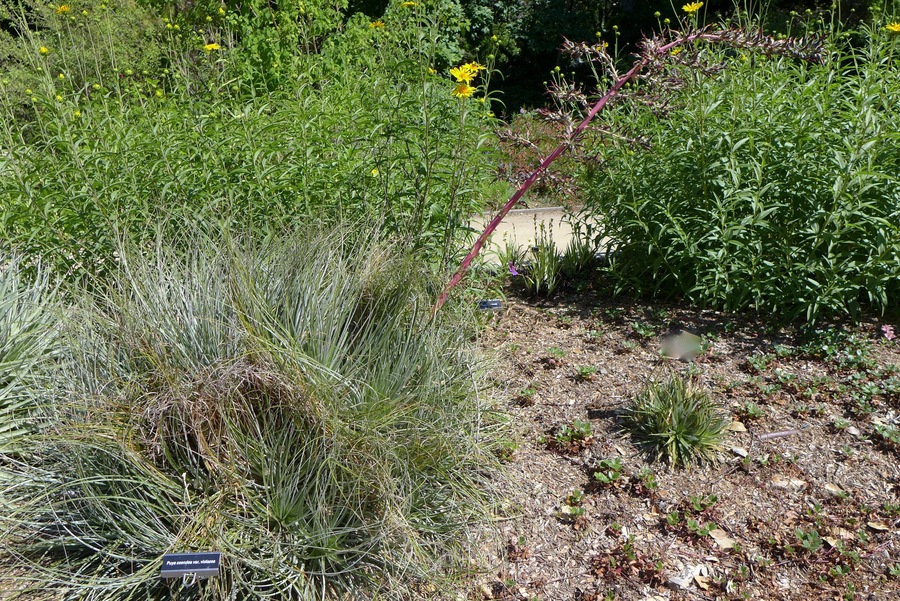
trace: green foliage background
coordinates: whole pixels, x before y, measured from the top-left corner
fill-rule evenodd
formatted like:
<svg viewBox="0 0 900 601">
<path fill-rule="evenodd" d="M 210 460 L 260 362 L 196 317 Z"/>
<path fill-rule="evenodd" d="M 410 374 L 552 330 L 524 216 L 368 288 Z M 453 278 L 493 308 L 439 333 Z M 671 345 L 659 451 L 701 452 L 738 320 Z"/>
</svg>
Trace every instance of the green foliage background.
<svg viewBox="0 0 900 601">
<path fill-rule="evenodd" d="M 700 48 L 701 54 L 725 64 L 726 69 L 714 78 L 683 70 L 669 73 L 687 83 L 683 89 L 665 98 L 665 119 L 649 108 L 626 109 L 617 116 L 633 131 L 648 135 L 651 145 L 649 152 L 617 145 L 598 149 L 601 167 L 589 169 L 586 181 L 591 190 L 586 208 L 604 222 L 604 234 L 618 241 L 610 247 L 611 271 L 621 290 L 689 298 L 693 302 L 735 310 L 751 307 L 791 319 L 802 315 L 808 322 L 824 316 L 858 315 L 864 305 L 881 311 L 896 303 L 900 280 L 900 144 L 900 117 L 895 109 L 900 101 L 900 64 L 896 40 L 879 28 L 860 30 L 865 45 L 851 47 L 849 34 L 833 35 L 825 65 L 809 65 L 747 53 L 716 55 L 714 49 Z"/>
<path fill-rule="evenodd" d="M 140 241 L 190 225 L 252 233 L 264 238 L 306 222 L 370 222 L 442 264 L 459 248 L 464 220 L 482 206 L 490 184 L 485 142 L 493 121 L 489 99 L 455 99 L 446 67 L 460 55 L 442 41 L 447 15 L 395 5 L 378 28 L 360 13 L 343 21 L 340 4 L 309 2 L 281 12 L 253 2 L 233 8 L 195 5 L 189 13 L 168 8 L 163 18 L 127 2 L 114 24 L 110 9 L 74 9 L 62 14 L 42 6 L 37 26 L 26 29 L 28 5 L 17 16 L 22 34 L 3 41 L 15 50 L 0 99 L 5 116 L 0 144 L 0 232 L 6 245 L 51 264 L 56 271 L 75 278 L 111 270 L 116 236 Z M 138 56 L 124 38 L 140 29 L 151 40 Z M 126 31 L 120 38 L 104 35 L 110 29 Z"/>
</svg>

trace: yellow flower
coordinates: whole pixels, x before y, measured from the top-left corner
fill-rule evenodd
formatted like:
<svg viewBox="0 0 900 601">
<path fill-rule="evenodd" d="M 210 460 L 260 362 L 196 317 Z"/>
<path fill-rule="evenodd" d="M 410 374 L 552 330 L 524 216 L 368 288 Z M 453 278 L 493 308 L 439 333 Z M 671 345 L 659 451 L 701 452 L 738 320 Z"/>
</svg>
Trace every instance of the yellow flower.
<svg viewBox="0 0 900 601">
<path fill-rule="evenodd" d="M 401 7 L 409 8 L 417 6 L 416 2 L 407 1 L 401 3 Z"/>
<path fill-rule="evenodd" d="M 56 14 L 61 14 L 68 13 L 70 10 L 70 6 L 67 4 L 61 4 L 63 5 L 59 5 L 56 9 Z"/>
<path fill-rule="evenodd" d="M 73 116 L 76 118 L 80 118 L 81 116 L 81 112 L 77 110 L 75 112 L 74 110 Z"/>
<path fill-rule="evenodd" d="M 220 50 L 220 46 L 216 43 L 210 43 L 203 46 L 203 51 L 209 53 Z"/>
<path fill-rule="evenodd" d="M 900 34 L 900 22 L 893 22 L 885 26 L 885 30 L 892 34 Z"/>
<path fill-rule="evenodd" d="M 42 55 L 46 55 L 49 54 L 50 50 L 46 47 L 45 46 L 41 46 L 39 49 L 39 53 Z"/>
<path fill-rule="evenodd" d="M 59 73 L 58 77 L 60 80 L 64 80 L 65 79 L 65 75 L 63 73 Z"/>
<path fill-rule="evenodd" d="M 225 15 L 226 13 L 226 11 L 224 7 L 220 7 L 217 12 L 221 15 Z"/>
<path fill-rule="evenodd" d="M 380 173 L 378 169 L 377 168 L 373 168 L 370 173 L 374 177 L 378 177 Z"/>
<path fill-rule="evenodd" d="M 370 28 L 383 28 L 385 24 L 382 20 L 377 20 L 375 21 L 370 23 Z"/>
<path fill-rule="evenodd" d="M 703 2 L 693 2 L 682 6 L 682 9 L 688 14 L 694 14 L 703 6 Z"/>
<path fill-rule="evenodd" d="M 164 94 L 163 90 L 157 88 L 155 91 L 155 95 L 158 97 L 163 97 L 164 95 Z"/>
<path fill-rule="evenodd" d="M 471 97 L 474 92 L 475 92 L 475 88 L 471 86 L 466 83 L 459 83 L 452 92 L 452 96 L 459 98 L 466 98 Z"/>
<path fill-rule="evenodd" d="M 472 80 L 477 76 L 479 71 L 484 70 L 486 67 L 475 62 L 470 62 L 450 69 L 450 74 L 455 78 L 458 83 L 463 83 L 467 85 L 471 84 Z"/>
<path fill-rule="evenodd" d="M 469 84 L 474 78 L 476 74 L 466 67 L 466 64 L 461 66 L 452 68 L 449 71 L 451 75 L 458 82 Z"/>
<path fill-rule="evenodd" d="M 678 47 L 671 50 L 670 53 L 671 56 L 676 56 L 682 52 L 684 48 Z"/>
<path fill-rule="evenodd" d="M 89 14 L 87 10 L 82 10 L 82 13 L 80 13 L 84 16 L 88 16 L 88 14 Z"/>
<path fill-rule="evenodd" d="M 430 67 L 428 69 L 428 73 L 431 75 L 435 75 L 437 72 L 434 68 Z"/>
</svg>

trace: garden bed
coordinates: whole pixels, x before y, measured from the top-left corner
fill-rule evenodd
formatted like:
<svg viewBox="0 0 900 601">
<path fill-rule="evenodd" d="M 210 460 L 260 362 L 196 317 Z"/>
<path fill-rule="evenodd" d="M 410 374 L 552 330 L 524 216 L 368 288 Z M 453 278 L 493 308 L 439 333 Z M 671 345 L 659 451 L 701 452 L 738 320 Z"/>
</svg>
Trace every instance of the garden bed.
<svg viewBox="0 0 900 601">
<path fill-rule="evenodd" d="M 900 346 L 883 327 L 887 322 L 871 320 L 851 329 L 830 325 L 807 337 L 762 320 L 673 305 L 647 305 L 582 295 L 539 304 L 514 298 L 489 322 L 482 344 L 496 356 L 498 395 L 510 414 L 517 438 L 509 456 L 501 510 L 503 548 L 470 596 L 475 599 L 779 599 L 891 599 L 900 589 L 900 517 L 898 445 L 891 437 L 900 410 Z M 647 382 L 674 372 L 690 377 L 722 405 L 730 423 L 717 464 L 675 470 L 646 458 L 622 430 L 618 414 Z M 660 337 L 683 329 L 701 337 L 701 353 L 694 361 L 684 362 L 661 357 Z M 793 431 L 797 433 L 767 438 L 766 434 Z"/>
</svg>

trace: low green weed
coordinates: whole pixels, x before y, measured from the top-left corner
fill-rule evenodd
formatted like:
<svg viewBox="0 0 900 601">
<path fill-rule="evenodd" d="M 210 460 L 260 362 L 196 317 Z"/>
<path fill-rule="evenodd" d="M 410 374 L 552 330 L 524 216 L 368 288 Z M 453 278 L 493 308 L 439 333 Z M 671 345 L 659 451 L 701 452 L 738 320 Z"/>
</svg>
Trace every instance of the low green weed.
<svg viewBox="0 0 900 601">
<path fill-rule="evenodd" d="M 604 459 L 599 462 L 597 466 L 597 470 L 592 474 L 595 481 L 604 486 L 614 485 L 621 479 L 623 471 L 623 467 L 619 459 L 615 458 L 611 459 Z"/>
<path fill-rule="evenodd" d="M 886 424 L 880 424 L 876 423 L 873 428 L 876 440 L 886 448 L 892 449 L 896 452 L 900 452 L 900 429 L 894 426 Z"/>
<path fill-rule="evenodd" d="M 800 545 L 806 552 L 811 554 L 816 552 L 822 548 L 824 544 L 818 532 L 814 529 L 804 530 L 800 528 L 796 528 L 795 533 Z"/>
<path fill-rule="evenodd" d="M 576 366 L 576 380 L 584 382 L 595 380 L 594 379 L 598 370 L 597 366 Z"/>
<path fill-rule="evenodd" d="M 583 442 L 592 436 L 591 422 L 575 419 L 571 425 L 565 424 L 559 428 L 557 433 L 554 438 L 558 443 L 564 443 Z"/>
<path fill-rule="evenodd" d="M 750 401 L 745 401 L 738 410 L 738 416 L 745 421 L 756 420 L 763 418 L 765 415 L 765 411 L 756 404 Z"/>
<path fill-rule="evenodd" d="M 564 424 L 555 428 L 549 438 L 544 436 L 539 439 L 539 442 L 546 445 L 550 450 L 565 454 L 577 454 L 594 443 L 593 432 L 589 421 L 576 419 L 570 424 Z"/>
</svg>

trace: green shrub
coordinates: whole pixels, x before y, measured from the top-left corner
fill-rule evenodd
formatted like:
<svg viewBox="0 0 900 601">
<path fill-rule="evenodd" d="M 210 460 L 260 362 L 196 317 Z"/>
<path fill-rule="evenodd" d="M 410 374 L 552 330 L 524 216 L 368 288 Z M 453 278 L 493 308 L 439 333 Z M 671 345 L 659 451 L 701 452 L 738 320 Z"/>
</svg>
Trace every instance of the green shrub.
<svg viewBox="0 0 900 601">
<path fill-rule="evenodd" d="M 861 31 L 864 44 L 853 48 L 842 33 L 833 34 L 825 64 L 818 66 L 746 52 L 715 53 L 713 48 L 700 48 L 701 55 L 725 67 L 717 77 L 705 77 L 686 65 L 674 66 L 669 73 L 684 85 L 653 107 L 623 109 L 618 118 L 631 129 L 649 136 L 651 149 L 647 151 L 618 144 L 596 147 L 602 158 L 587 173 L 584 185 L 591 191 L 586 205 L 603 222 L 611 247 L 611 271 L 620 289 L 642 294 L 685 297 L 694 302 L 735 310 L 751 307 L 791 318 L 803 315 L 810 322 L 827 315 L 858 315 L 865 305 L 880 311 L 897 302 L 900 280 L 900 145 L 897 138 L 900 127 L 900 63 L 897 59 L 898 46 L 881 27 Z"/>
<path fill-rule="evenodd" d="M 169 250 L 123 254 L 122 270 L 107 294 L 82 309 L 67 329 L 56 393 L 41 399 L 52 423 L 29 441 L 22 460 L 0 472 L 0 488 L 8 492 L 11 508 L 0 519 L 4 540 L 1 561 L 15 560 L 29 589 L 74 598 L 118 599 L 137 594 L 144 598 L 222 598 L 341 599 L 357 595 L 409 599 L 416 581 L 433 581 L 454 572 L 464 548 L 459 533 L 488 514 L 484 477 L 495 465 L 488 420 L 474 388 L 480 379 L 464 328 L 446 313 L 431 321 L 428 310 L 434 290 L 414 258 L 392 252 L 370 232 L 347 238 L 342 235 L 313 235 L 261 250 L 227 250 L 227 245 L 206 241 L 184 257 Z M 159 560 L 165 552 L 221 550 L 224 564 L 219 577 L 194 587 L 159 580 Z"/>
<path fill-rule="evenodd" d="M 690 464 L 700 460 L 716 460 L 716 453 L 720 450 L 727 421 L 721 409 L 713 402 L 708 393 L 677 376 L 673 376 L 668 379 L 648 384 L 631 402 L 622 415 L 623 426 L 647 452 L 657 460 L 665 459 L 673 466 Z"/>
<path fill-rule="evenodd" d="M 482 97 L 489 71 L 484 71 L 475 83 L 482 90 L 473 98 L 453 98 L 454 83 L 447 73 L 430 69 L 437 49 L 425 43 L 441 23 L 405 13 L 383 28 L 373 28 L 360 14 L 322 42 L 318 54 L 308 55 L 295 48 L 290 75 L 272 94 L 255 94 L 252 81 L 243 79 L 241 51 L 222 42 L 216 51 L 204 52 L 200 45 L 206 38 L 180 39 L 167 28 L 166 52 L 172 64 L 145 86 L 124 76 L 120 87 L 103 86 L 87 95 L 69 79 L 45 77 L 26 99 L 33 118 L 16 118 L 17 96 L 0 96 L 0 243 L 16 248 L 22 255 L 42 257 L 51 269 L 72 279 L 114 271 L 117 238 L 150 242 L 160 230 L 171 233 L 198 226 L 213 232 L 222 225 L 260 238 L 280 234 L 299 222 L 371 221 L 421 252 L 426 263 L 449 262 L 466 234 L 461 225 L 482 206 L 489 177 L 486 141 L 492 121 L 489 99 Z M 33 39 L 18 40 L 42 61 Z M 226 26 L 215 31 L 227 38 Z"/>
</svg>

